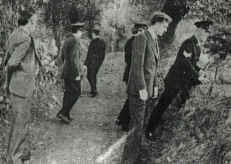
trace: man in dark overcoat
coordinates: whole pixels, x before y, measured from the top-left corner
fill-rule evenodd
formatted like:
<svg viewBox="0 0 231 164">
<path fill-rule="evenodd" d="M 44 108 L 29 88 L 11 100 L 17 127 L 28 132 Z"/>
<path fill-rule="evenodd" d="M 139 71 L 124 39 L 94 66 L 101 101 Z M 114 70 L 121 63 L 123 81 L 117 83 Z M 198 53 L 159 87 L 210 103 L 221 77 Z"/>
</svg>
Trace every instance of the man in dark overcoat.
<svg viewBox="0 0 231 164">
<path fill-rule="evenodd" d="M 126 84 L 127 86 L 128 81 L 130 68 L 131 62 L 132 48 L 132 44 L 135 37 L 137 35 L 144 30 L 146 30 L 148 26 L 144 23 L 135 23 L 131 31 L 132 31 L 132 37 L 130 37 L 127 41 L 125 45 L 124 53 L 125 65 L 126 63 L 125 70 L 123 76 L 123 80 Z M 128 99 L 127 99 L 121 111 L 120 112 L 118 117 L 116 121 L 116 124 L 121 126 L 123 131 L 128 131 L 129 129 L 130 114 L 129 113 L 129 106 Z"/>
<path fill-rule="evenodd" d="M 98 93 L 97 88 L 97 74 L 99 70 L 102 65 L 105 58 L 105 44 L 104 40 L 100 38 L 100 29 L 99 27 L 95 27 L 92 31 L 92 36 L 93 40 L 90 43 L 88 50 L 87 57 L 84 64 L 87 66 L 87 78 L 90 84 L 91 89 L 90 93 L 90 97 L 94 97 L 97 96 Z"/>
<path fill-rule="evenodd" d="M 63 121 L 63 122 L 68 124 L 73 119 L 70 117 L 70 113 L 73 106 L 81 95 L 81 78 L 83 75 L 83 73 L 86 68 L 81 61 L 81 54 L 82 56 L 80 41 L 81 36 L 83 33 L 84 22 L 80 22 L 79 20 L 73 20 L 73 22 L 71 25 L 71 33 L 68 34 L 64 43 L 63 48 L 62 46 L 61 58 L 64 64 L 63 63 L 63 68 L 62 77 L 64 80 L 64 89 L 63 104 L 62 109 L 58 112 L 57 117 Z"/>
<path fill-rule="evenodd" d="M 146 131 L 146 135 L 148 139 L 153 139 L 155 130 L 158 126 L 160 122 L 161 118 L 163 114 L 166 110 L 173 100 L 179 93 L 180 100 L 179 104 L 179 108 L 184 104 L 189 97 L 190 91 L 191 88 L 201 83 L 199 73 L 200 69 L 197 63 L 199 60 L 201 52 L 198 39 L 202 32 L 206 32 L 207 29 L 211 22 L 205 21 L 201 21 L 194 24 L 198 27 L 196 34 L 191 37 L 185 40 L 182 44 L 178 52 L 176 59 L 174 63 L 171 67 L 165 78 L 165 89 L 160 98 L 158 103 L 152 111 Z"/>
<path fill-rule="evenodd" d="M 146 105 L 147 100 L 153 96 L 155 97 L 157 93 L 154 91 L 157 86 L 156 82 L 156 78 L 159 59 L 159 51 L 157 37 L 163 35 L 167 30 L 168 25 L 172 20 L 169 16 L 161 12 L 154 12 L 151 17 L 148 29 L 136 36 L 133 42 L 132 49 L 132 56 L 129 77 L 128 81 L 127 90 L 129 102 L 129 110 L 131 118 L 130 122 L 131 134 L 127 138 L 127 142 L 125 143 L 123 156 L 122 159 L 122 164 L 135 164 L 140 162 L 141 158 L 142 139 L 144 122 L 145 113 Z"/>
</svg>

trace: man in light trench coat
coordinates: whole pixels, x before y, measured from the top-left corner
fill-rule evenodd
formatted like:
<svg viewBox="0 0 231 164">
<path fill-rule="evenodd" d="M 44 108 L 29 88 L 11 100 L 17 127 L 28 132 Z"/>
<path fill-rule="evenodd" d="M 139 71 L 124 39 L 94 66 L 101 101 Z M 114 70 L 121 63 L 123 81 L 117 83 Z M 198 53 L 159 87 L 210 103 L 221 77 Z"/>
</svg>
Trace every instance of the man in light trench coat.
<svg viewBox="0 0 231 164">
<path fill-rule="evenodd" d="M 11 122 L 11 127 L 9 135 L 8 147 L 6 160 L 8 164 L 19 164 L 25 161 L 30 159 L 30 151 L 28 137 L 30 117 L 31 99 L 35 85 L 35 78 L 39 71 L 39 67 L 41 64 L 38 54 L 36 53 L 36 49 L 34 39 L 31 34 L 35 28 L 37 18 L 33 11 L 28 9 L 29 10 L 22 10 L 18 21 L 19 27 L 15 29 L 9 38 L 6 44 L 6 49 L 7 51 L 4 63 L 7 69 L 6 89 L 10 95 L 12 106 L 12 110 L 13 114 Z"/>
</svg>

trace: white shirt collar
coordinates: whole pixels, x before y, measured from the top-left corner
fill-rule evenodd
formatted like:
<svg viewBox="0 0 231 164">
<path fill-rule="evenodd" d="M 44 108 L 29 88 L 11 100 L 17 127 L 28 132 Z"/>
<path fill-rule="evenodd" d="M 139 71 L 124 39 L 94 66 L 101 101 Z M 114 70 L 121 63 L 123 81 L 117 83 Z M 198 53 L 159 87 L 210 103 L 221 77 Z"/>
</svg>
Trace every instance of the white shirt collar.
<svg viewBox="0 0 231 164">
<path fill-rule="evenodd" d="M 157 36 L 155 32 L 149 29 L 148 30 L 151 35 L 153 39 L 153 40 L 157 40 Z"/>
<path fill-rule="evenodd" d="M 159 49 L 158 38 L 155 32 L 149 29 L 148 28 L 149 34 L 150 32 L 152 39 L 153 37 L 154 43 L 157 45 L 154 45 L 156 48 L 157 55 L 156 53 L 157 58 L 159 58 Z"/>
</svg>

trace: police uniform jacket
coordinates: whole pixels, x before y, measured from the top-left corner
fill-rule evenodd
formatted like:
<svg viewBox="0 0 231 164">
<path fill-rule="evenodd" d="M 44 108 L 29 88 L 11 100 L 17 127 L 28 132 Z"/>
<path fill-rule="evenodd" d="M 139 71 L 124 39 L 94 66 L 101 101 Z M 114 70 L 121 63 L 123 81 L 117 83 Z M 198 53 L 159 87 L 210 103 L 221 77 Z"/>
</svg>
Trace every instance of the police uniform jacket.
<svg viewBox="0 0 231 164">
<path fill-rule="evenodd" d="M 87 69 L 94 69 L 98 70 L 100 66 L 103 62 L 105 58 L 105 44 L 104 40 L 103 40 L 99 38 L 95 38 L 97 39 L 93 39 L 90 43 L 88 50 L 87 57 L 84 64 L 89 68 Z"/>
<path fill-rule="evenodd" d="M 82 72 L 82 65 L 80 57 L 81 57 L 81 52 L 80 43 L 78 39 L 77 40 L 73 34 L 68 34 L 68 35 L 63 45 L 62 50 L 61 58 L 64 63 L 63 67 L 63 71 L 62 76 L 64 79 L 68 79 L 72 80 L 79 76 L 81 76 Z"/>
<path fill-rule="evenodd" d="M 201 51 L 199 46 L 198 41 L 195 36 L 192 36 L 192 37 L 184 41 L 181 46 L 178 52 L 176 59 L 174 63 L 171 67 L 165 79 L 165 86 L 167 87 L 178 88 L 194 86 L 198 84 L 200 84 L 199 77 L 199 68 L 196 64 L 199 59 Z M 192 55 L 190 58 L 186 58 L 183 54 L 185 50 L 188 53 L 192 53 Z"/>
</svg>

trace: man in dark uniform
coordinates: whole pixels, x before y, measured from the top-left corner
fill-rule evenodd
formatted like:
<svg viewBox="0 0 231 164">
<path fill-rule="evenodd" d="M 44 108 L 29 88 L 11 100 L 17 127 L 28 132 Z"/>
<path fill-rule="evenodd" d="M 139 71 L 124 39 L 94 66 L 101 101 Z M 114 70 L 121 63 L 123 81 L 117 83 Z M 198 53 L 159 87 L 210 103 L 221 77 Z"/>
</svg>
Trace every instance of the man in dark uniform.
<svg viewBox="0 0 231 164">
<path fill-rule="evenodd" d="M 123 81 L 127 84 L 128 82 L 130 67 L 131 63 L 132 47 L 132 43 L 136 35 L 137 35 L 144 30 L 145 30 L 149 27 L 144 23 L 135 23 L 134 26 L 131 31 L 132 31 L 132 37 L 128 39 L 128 40 L 125 45 L 125 51 L 124 55 L 125 63 L 126 64 L 124 73 L 123 77 Z M 128 131 L 129 129 L 129 123 L 130 119 L 129 108 L 128 108 L 129 106 L 128 99 L 127 99 L 116 121 L 116 124 L 121 126 L 123 131 Z"/>
<path fill-rule="evenodd" d="M 209 26 L 213 23 L 209 21 L 201 21 L 195 23 L 196 27 L 198 28 L 196 34 L 191 37 L 183 42 L 178 52 L 176 59 L 174 63 L 171 67 L 165 79 L 165 89 L 160 98 L 158 103 L 152 112 L 146 131 L 146 138 L 153 139 L 155 130 L 158 126 L 160 122 L 162 116 L 175 97 L 180 94 L 179 108 L 184 104 L 189 97 L 189 93 L 191 88 L 201 83 L 201 79 L 199 75 L 200 68 L 196 65 L 199 60 L 201 52 L 198 39 L 201 32 L 206 32 Z"/>
<path fill-rule="evenodd" d="M 100 29 L 99 27 L 95 27 L 92 31 L 92 36 L 93 40 L 90 43 L 88 50 L 87 57 L 85 63 L 88 69 L 87 70 L 87 78 L 90 84 L 91 88 L 90 97 L 94 97 L 98 94 L 97 87 L 97 74 L 105 58 L 105 44 L 104 40 L 100 38 Z"/>
<path fill-rule="evenodd" d="M 64 123 L 68 123 L 72 120 L 70 116 L 70 112 L 73 106 L 81 95 L 81 77 L 86 67 L 84 67 L 80 60 L 81 53 L 80 42 L 80 38 L 83 32 L 83 30 L 84 22 L 77 21 L 73 20 L 70 21 L 74 22 L 71 25 L 71 33 L 67 35 L 66 39 L 63 46 L 62 51 L 61 57 L 64 64 L 63 67 L 63 71 L 62 76 L 64 80 L 64 87 L 65 89 L 63 99 L 63 105 L 62 109 L 58 112 L 57 117 L 63 121 Z"/>
<path fill-rule="evenodd" d="M 157 87 L 156 80 L 157 76 L 157 71 L 159 60 L 159 50 L 157 37 L 163 35 L 167 30 L 168 25 L 172 20 L 169 16 L 161 12 L 156 12 L 152 14 L 150 21 L 148 29 L 135 37 L 132 46 L 131 67 L 130 65 L 129 78 L 127 88 L 128 97 L 129 101 L 129 111 L 131 118 L 129 125 L 131 129 L 130 135 L 127 138 L 127 142 L 125 143 L 123 156 L 122 159 L 122 164 L 136 164 L 140 163 L 141 157 L 142 142 L 142 138 L 144 127 L 144 121 L 146 105 L 147 100 L 153 96 L 155 97 L 157 93 L 155 88 Z"/>
</svg>

